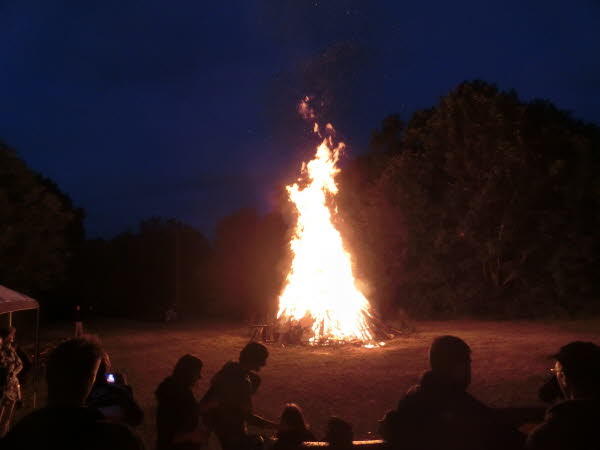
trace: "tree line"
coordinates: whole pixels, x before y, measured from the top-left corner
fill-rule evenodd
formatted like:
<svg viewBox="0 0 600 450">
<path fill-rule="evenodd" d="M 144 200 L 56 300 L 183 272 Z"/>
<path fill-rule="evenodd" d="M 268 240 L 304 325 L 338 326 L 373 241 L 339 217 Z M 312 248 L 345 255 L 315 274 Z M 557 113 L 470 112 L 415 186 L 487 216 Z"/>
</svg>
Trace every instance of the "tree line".
<svg viewBox="0 0 600 450">
<path fill-rule="evenodd" d="M 405 122 L 397 115 L 388 116 L 373 133 L 368 152 L 347 162 L 338 179 L 340 187 L 336 223 L 353 258 L 353 266 L 363 289 L 383 318 L 402 310 L 416 317 L 512 317 L 569 316 L 600 312 L 600 222 L 600 128 L 578 120 L 546 101 L 522 101 L 514 91 L 505 92 L 482 80 L 461 83 L 432 107 L 415 113 Z M 252 318 L 256 320 L 272 315 L 290 263 L 289 242 L 291 225 L 289 205 L 264 214 L 244 208 L 219 221 L 212 241 L 192 227 L 172 219 L 152 218 L 142 221 L 136 231 L 125 232 L 109 240 L 84 238 L 83 214 L 53 182 L 33 172 L 7 145 L 0 145 L 0 276 L 4 285 L 41 297 L 49 308 L 60 312 L 79 302 L 107 314 L 157 318 L 173 307 L 183 314 Z"/>
</svg>

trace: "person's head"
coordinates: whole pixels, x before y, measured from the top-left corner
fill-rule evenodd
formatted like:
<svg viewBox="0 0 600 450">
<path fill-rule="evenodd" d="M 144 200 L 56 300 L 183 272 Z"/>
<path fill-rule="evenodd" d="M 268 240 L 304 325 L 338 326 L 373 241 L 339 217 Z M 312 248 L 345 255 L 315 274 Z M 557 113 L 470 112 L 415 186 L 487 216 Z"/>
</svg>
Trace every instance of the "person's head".
<svg viewBox="0 0 600 450">
<path fill-rule="evenodd" d="M 294 403 L 287 403 L 284 408 L 281 415 L 280 422 L 280 431 L 299 431 L 306 430 L 307 428 L 302 411 L 298 405 Z"/>
<path fill-rule="evenodd" d="M 1 345 L 9 345 L 13 343 L 16 335 L 16 328 L 12 327 L 8 327 L 6 328 L 0 328 L 0 335 Z"/>
<path fill-rule="evenodd" d="M 344 448 L 352 448 L 353 440 L 354 436 L 352 426 L 347 422 L 337 417 L 332 417 L 328 420 L 325 441 L 329 443 L 331 447 Z"/>
<path fill-rule="evenodd" d="M 553 356 L 555 360 L 555 365 L 552 370 L 555 374 L 558 382 L 565 398 L 571 399 L 592 396 L 600 394 L 600 347 L 591 342 L 574 341 L 564 346 Z"/>
<path fill-rule="evenodd" d="M 201 372 L 203 365 L 202 361 L 198 358 L 190 354 L 186 354 L 177 361 L 172 374 L 172 378 L 181 386 L 187 388 L 193 388 L 201 377 Z"/>
<path fill-rule="evenodd" d="M 62 343 L 52 351 L 48 359 L 46 367 L 46 378 L 48 389 L 48 404 L 59 404 L 77 406 L 83 405 L 93 385 L 103 352 L 98 340 L 92 337 L 70 339 Z"/>
<path fill-rule="evenodd" d="M 429 355 L 431 371 L 444 377 L 450 383 L 458 387 L 466 389 L 471 381 L 471 351 L 468 345 L 461 339 L 454 336 L 446 335 L 435 338 L 430 348 Z"/>
<path fill-rule="evenodd" d="M 255 342 L 250 342 L 244 347 L 240 353 L 239 357 L 239 361 L 242 366 L 249 370 L 255 371 L 259 371 L 266 363 L 268 356 L 268 352 L 267 348 L 263 345 L 259 343 Z"/>
</svg>

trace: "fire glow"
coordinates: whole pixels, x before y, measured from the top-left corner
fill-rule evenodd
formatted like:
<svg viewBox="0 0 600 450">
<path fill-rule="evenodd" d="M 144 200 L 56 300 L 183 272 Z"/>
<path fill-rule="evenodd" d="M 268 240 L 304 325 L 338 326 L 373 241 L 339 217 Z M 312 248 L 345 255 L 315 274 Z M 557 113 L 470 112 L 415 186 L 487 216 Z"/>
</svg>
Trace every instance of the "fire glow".
<svg viewBox="0 0 600 450">
<path fill-rule="evenodd" d="M 373 346 L 374 337 L 370 329 L 371 316 L 369 302 L 356 286 L 356 281 L 353 274 L 350 254 L 345 250 L 340 233 L 332 224 L 332 215 L 335 211 L 334 202 L 338 189 L 334 178 L 341 170 L 336 166 L 345 144 L 334 145 L 332 137 L 325 137 L 318 147 L 313 160 L 302 165 L 302 174 L 307 184 L 303 187 L 298 183 L 286 187 L 289 198 L 297 210 L 297 223 L 290 243 L 293 259 L 279 303 L 278 320 L 285 322 L 298 323 L 313 330 L 309 342 L 313 344 L 325 344 L 343 342 L 359 342 Z M 328 124 L 328 132 L 333 132 L 333 128 Z M 316 124 L 314 132 L 319 132 Z"/>
</svg>

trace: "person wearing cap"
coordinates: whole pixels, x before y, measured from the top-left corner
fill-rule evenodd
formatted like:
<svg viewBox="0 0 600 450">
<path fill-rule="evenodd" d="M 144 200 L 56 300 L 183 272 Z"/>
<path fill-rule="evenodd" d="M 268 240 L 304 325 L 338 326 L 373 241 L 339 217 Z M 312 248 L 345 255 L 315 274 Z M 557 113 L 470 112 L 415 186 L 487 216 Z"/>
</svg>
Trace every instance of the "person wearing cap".
<svg viewBox="0 0 600 450">
<path fill-rule="evenodd" d="M 396 410 L 387 414 L 379 429 L 392 446 L 408 450 L 470 450 L 515 449 L 523 448 L 525 437 L 514 428 L 503 424 L 494 410 L 481 402 L 468 393 L 467 389 L 471 381 L 471 348 L 461 339 L 454 336 L 441 336 L 434 339 L 429 352 L 430 370 L 424 373 L 418 385 L 412 387 L 399 402 Z"/>
<path fill-rule="evenodd" d="M 528 438 L 527 447 L 534 450 L 550 450 L 567 449 L 571 450 L 588 449 L 600 449 L 600 347 L 592 342 L 575 341 L 563 346 L 558 353 L 553 356 L 555 363 L 551 370 L 554 374 L 561 389 L 565 400 L 556 404 L 548 409 L 543 423 L 534 429 Z"/>
</svg>

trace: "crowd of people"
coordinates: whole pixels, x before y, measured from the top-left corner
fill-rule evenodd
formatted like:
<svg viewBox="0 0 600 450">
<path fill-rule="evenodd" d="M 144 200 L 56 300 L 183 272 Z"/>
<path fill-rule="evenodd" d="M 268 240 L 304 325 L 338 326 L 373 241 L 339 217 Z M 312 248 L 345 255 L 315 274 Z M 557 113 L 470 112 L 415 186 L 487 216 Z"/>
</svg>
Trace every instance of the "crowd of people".
<svg viewBox="0 0 600 450">
<path fill-rule="evenodd" d="M 590 342 L 575 341 L 564 346 L 554 355 L 552 375 L 540 391 L 540 399 L 551 404 L 545 412 L 541 408 L 495 409 L 484 404 L 467 392 L 471 381 L 471 350 L 463 340 L 454 336 L 439 336 L 432 342 L 429 352 L 430 369 L 399 401 L 395 409 L 387 412 L 379 423 L 382 448 L 414 450 L 506 450 L 511 449 L 556 450 L 600 449 L 600 436 L 597 431 L 600 421 L 600 347 Z M 250 342 L 242 350 L 237 361 L 229 361 L 212 377 L 208 390 L 200 399 L 195 396 L 195 388 L 202 375 L 203 363 L 197 356 L 186 354 L 178 360 L 171 374 L 162 381 L 156 390 L 156 450 L 258 450 L 262 449 L 285 450 L 300 449 L 303 443 L 317 440 L 297 403 L 286 404 L 278 421 L 267 420 L 254 412 L 252 397 L 260 387 L 259 371 L 268 363 L 268 349 L 260 343 Z M 63 342 L 52 351 L 46 363 L 47 403 L 15 424 L 0 442 L 1 449 L 28 450 L 45 448 L 141 450 L 145 447 L 134 429 L 144 421 L 144 414 L 124 376 L 112 372 L 110 358 L 96 337 L 84 335 Z M 14 340 L 14 329 L 0 330 L 1 409 L 0 418 L 3 434 L 8 430 L 13 410 L 20 398 L 18 377 L 24 365 L 20 360 Z M 354 447 L 352 425 L 337 417 L 330 417 L 324 439 L 333 450 L 347 450 Z M 540 423 L 527 435 L 518 430 L 525 423 Z"/>
</svg>

